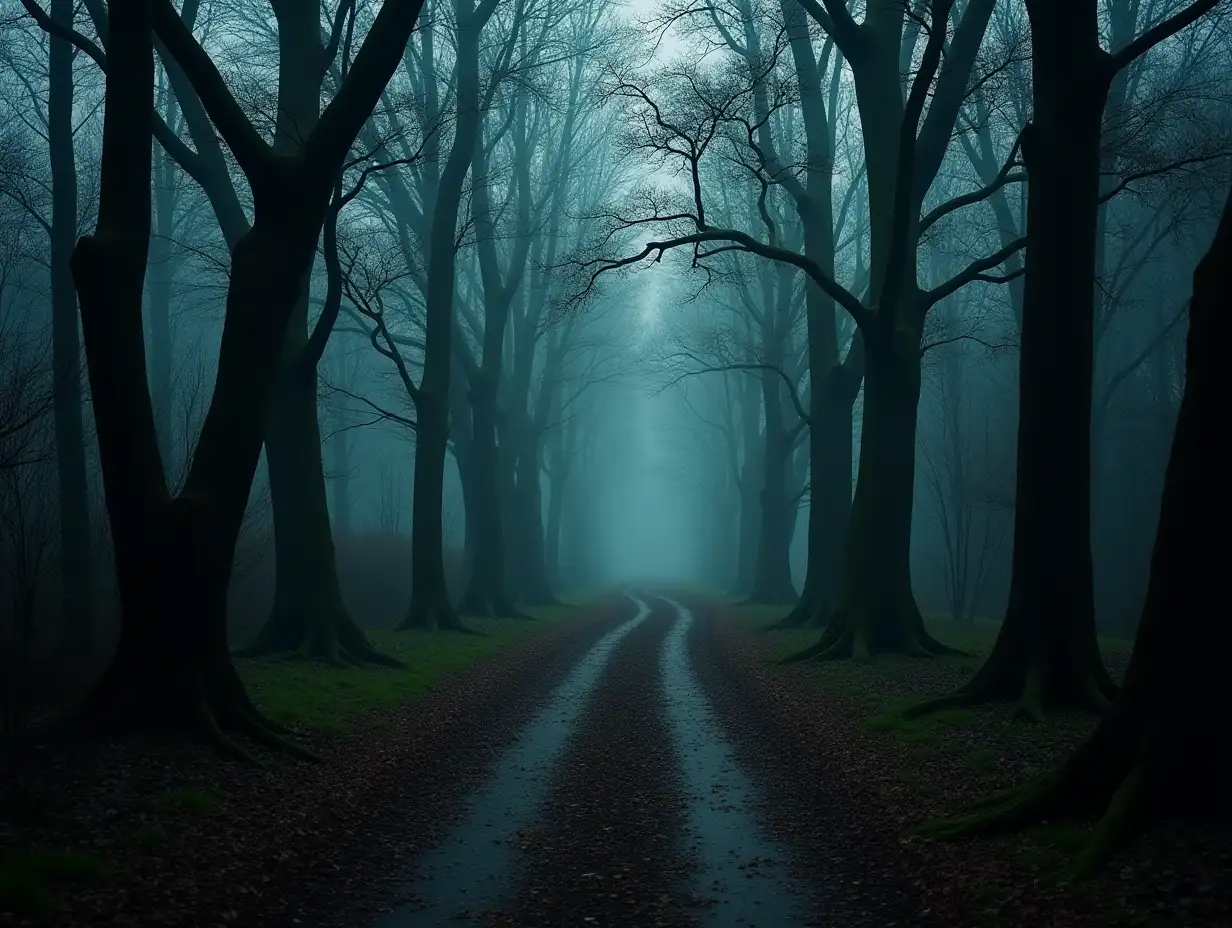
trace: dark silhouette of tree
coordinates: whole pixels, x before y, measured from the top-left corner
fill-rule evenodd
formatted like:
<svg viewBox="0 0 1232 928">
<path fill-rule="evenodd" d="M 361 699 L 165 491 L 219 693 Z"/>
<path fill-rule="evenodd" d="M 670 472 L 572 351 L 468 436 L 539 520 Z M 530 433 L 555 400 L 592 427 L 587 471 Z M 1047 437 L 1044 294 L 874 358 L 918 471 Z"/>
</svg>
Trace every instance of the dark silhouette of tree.
<svg viewBox="0 0 1232 928">
<path fill-rule="evenodd" d="M 1145 605 L 1123 689 L 1095 731 L 1059 768 L 1021 788 L 988 800 L 969 816 L 936 823 L 931 830 L 941 838 L 1018 829 L 1042 820 L 1099 815 L 1100 820 L 1091 841 L 1075 863 L 1079 877 L 1091 873 L 1153 817 L 1175 813 L 1227 817 L 1226 768 L 1219 751 L 1211 749 L 1211 733 L 1222 731 L 1232 720 L 1232 700 L 1221 678 L 1226 632 L 1210 609 L 1221 601 L 1224 560 L 1220 546 L 1212 543 L 1203 528 L 1231 504 L 1221 448 L 1226 412 L 1223 351 L 1232 335 L 1232 193 L 1230 189 L 1212 245 L 1194 272 L 1187 341 L 1186 382 L 1168 463 Z"/>
</svg>

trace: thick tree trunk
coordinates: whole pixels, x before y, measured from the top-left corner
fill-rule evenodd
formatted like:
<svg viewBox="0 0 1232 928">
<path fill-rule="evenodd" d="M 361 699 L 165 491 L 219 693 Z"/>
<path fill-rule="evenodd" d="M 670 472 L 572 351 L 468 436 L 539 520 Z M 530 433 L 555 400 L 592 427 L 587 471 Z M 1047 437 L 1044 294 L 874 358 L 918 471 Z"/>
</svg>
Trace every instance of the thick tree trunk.
<svg viewBox="0 0 1232 928">
<path fill-rule="evenodd" d="M 844 551 L 851 504 L 853 444 L 852 425 L 852 401 L 856 391 L 839 383 L 843 378 L 841 369 L 831 370 L 831 383 L 822 378 L 811 392 L 810 457 L 810 504 L 807 522 L 808 556 L 804 588 L 797 606 L 772 628 L 787 628 L 811 625 L 822 627 L 828 622 L 838 604 L 843 568 Z"/>
<path fill-rule="evenodd" d="M 317 412 L 315 367 L 307 371 L 299 367 L 281 373 L 271 400 L 265 442 L 272 501 L 275 542 L 275 596 L 271 614 L 254 640 L 239 653 L 246 657 L 286 653 L 305 658 L 319 658 L 335 666 L 371 663 L 400 667 L 400 663 L 373 649 L 345 607 L 338 578 L 335 547 L 329 519 Z M 304 349 L 294 338 L 295 358 Z"/>
<path fill-rule="evenodd" d="M 1223 600 L 1225 560 L 1222 547 L 1210 543 L 1202 528 L 1232 510 L 1221 445 L 1227 414 L 1223 351 L 1232 338 L 1232 190 L 1213 244 L 1195 272 L 1188 341 L 1187 378 L 1166 475 L 1146 600 L 1123 690 L 1092 736 L 1058 770 L 1025 787 L 991 800 L 972 816 L 938 824 L 934 832 L 942 837 L 1002 831 L 1063 817 L 1102 816 L 1091 843 L 1077 861 L 1078 876 L 1091 872 L 1152 816 L 1176 813 L 1227 818 L 1226 764 L 1211 744 L 1211 735 L 1232 724 L 1232 699 L 1223 677 L 1228 631 L 1209 607 Z"/>
<path fill-rule="evenodd" d="M 93 558 L 89 514 L 90 508 L 82 411 L 81 348 L 78 325 L 77 300 L 69 264 L 77 236 L 78 197 L 73 132 L 74 87 L 72 46 L 66 39 L 50 38 L 48 118 L 49 155 L 52 180 L 52 210 L 50 240 L 50 274 L 52 323 L 53 414 L 58 482 L 59 545 L 63 626 L 61 639 L 74 661 L 88 661 L 95 647 Z M 49 14 L 58 25 L 71 28 L 73 21 L 72 0 L 53 0 Z"/>
<path fill-rule="evenodd" d="M 1098 37 L 1092 8 L 1082 28 L 1049 29 L 1035 49 L 1034 117 L 1023 133 L 1023 155 L 1029 174 L 1026 264 L 1019 378 L 1020 396 L 1013 562 L 1009 606 L 993 652 L 975 677 L 956 694 L 915 707 L 913 715 L 946 705 L 1016 700 L 1018 713 L 1039 719 L 1049 706 L 1102 710 L 1116 690 L 1100 658 L 1096 636 L 1090 531 L 1090 441 L 1093 359 L 1093 297 L 1101 119 L 1108 83 L 1098 78 Z"/>
<path fill-rule="evenodd" d="M 308 343 L 308 274 L 304 275 L 282 350 L 281 370 L 270 407 L 266 439 L 275 540 L 275 599 L 271 613 L 259 635 L 242 653 L 248 656 L 288 653 L 319 658 L 333 664 L 377 663 L 398 667 L 398 662 L 373 650 L 350 616 L 341 595 L 327 501 L 317 402 L 316 364 L 306 370 L 302 360 Z M 275 4 L 279 28 L 279 115 L 274 148 L 289 151 L 298 150 L 319 119 L 321 72 L 314 62 L 323 52 L 316 6 L 300 0 Z"/>
<path fill-rule="evenodd" d="M 311 249 L 303 240 L 302 225 L 313 218 L 292 212 L 286 225 L 257 227 L 235 248 L 216 387 L 184 492 L 176 499 L 168 495 L 153 425 L 153 412 L 147 385 L 140 311 L 141 275 L 125 274 L 135 264 L 144 268 L 147 241 L 129 242 L 118 235 L 83 238 L 74 253 L 73 272 L 78 287 L 122 611 L 121 641 L 112 663 L 86 707 L 88 716 L 116 716 L 128 723 L 192 731 L 236 757 L 250 756 L 221 731 L 229 727 L 269 744 L 305 753 L 278 738 L 279 727 L 264 719 L 252 705 L 232 665 L 226 641 L 226 597 L 234 551 L 261 448 L 269 391 L 278 365 L 279 347 L 302 269 L 295 258 Z"/>
<path fill-rule="evenodd" d="M 823 659 L 865 658 L 882 653 L 933 655 L 951 651 L 927 634 L 911 587 L 910 554 L 917 410 L 920 393 L 918 339 L 911 333 L 896 333 L 896 338 L 868 346 L 866 353 L 862 440 L 857 482 L 846 538 L 843 587 L 838 606 L 818 644 L 788 659 L 819 656 Z"/>
</svg>

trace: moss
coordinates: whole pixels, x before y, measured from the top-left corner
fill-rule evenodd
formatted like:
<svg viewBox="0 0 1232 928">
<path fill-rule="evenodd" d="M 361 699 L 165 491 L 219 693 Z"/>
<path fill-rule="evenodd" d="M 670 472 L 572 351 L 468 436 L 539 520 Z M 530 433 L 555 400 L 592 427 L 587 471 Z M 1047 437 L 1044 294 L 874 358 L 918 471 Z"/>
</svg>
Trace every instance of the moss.
<svg viewBox="0 0 1232 928">
<path fill-rule="evenodd" d="M 483 634 L 464 635 L 448 631 L 368 631 L 369 642 L 378 650 L 401 661 L 406 668 L 358 667 L 333 668 L 319 662 L 278 659 L 237 661 L 238 668 L 256 705 L 274 721 L 302 730 L 331 735 L 344 734 L 362 721 L 380 725 L 382 713 L 403 705 L 435 689 L 444 679 L 557 623 L 579 615 L 577 606 L 528 607 L 527 611 L 536 621 L 500 619 L 468 619 L 468 625 Z"/>
</svg>

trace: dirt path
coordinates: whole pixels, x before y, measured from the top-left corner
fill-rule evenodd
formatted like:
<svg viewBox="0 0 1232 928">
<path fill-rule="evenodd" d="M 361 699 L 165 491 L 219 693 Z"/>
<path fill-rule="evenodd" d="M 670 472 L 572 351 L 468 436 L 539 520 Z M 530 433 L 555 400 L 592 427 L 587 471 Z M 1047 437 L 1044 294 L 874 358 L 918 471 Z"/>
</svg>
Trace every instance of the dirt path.
<svg viewBox="0 0 1232 928">
<path fill-rule="evenodd" d="M 714 689 L 715 668 L 705 664 L 707 623 L 684 604 L 649 593 L 630 592 L 627 616 L 586 651 L 519 727 L 483 775 L 456 782 L 458 816 L 397 871 L 386 863 L 385 911 L 370 916 L 349 905 L 334 923 L 399 928 L 449 924 L 503 926 L 782 928 L 822 924 L 821 918 L 836 910 L 816 893 L 826 883 L 790 861 L 796 850 L 772 834 L 774 807 L 748 754 L 750 729 L 733 730 L 731 707 Z M 298 925 L 320 920 L 307 918 L 302 906 Z"/>
</svg>

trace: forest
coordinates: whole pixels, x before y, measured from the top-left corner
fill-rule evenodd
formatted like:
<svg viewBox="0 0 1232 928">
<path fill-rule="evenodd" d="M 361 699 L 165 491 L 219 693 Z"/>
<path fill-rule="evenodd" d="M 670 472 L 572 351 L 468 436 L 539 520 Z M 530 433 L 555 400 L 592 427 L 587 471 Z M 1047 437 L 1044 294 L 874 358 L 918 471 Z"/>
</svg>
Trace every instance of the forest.
<svg viewBox="0 0 1232 928">
<path fill-rule="evenodd" d="M 1232 924 L 1232 827 L 1217 733 L 1231 725 L 1219 534 L 1231 507 L 1215 444 L 1229 424 L 1214 361 L 1232 339 L 1232 3 L 1209 0 L 0 0 L 0 925 L 627 926 L 1212 926 Z"/>
</svg>

